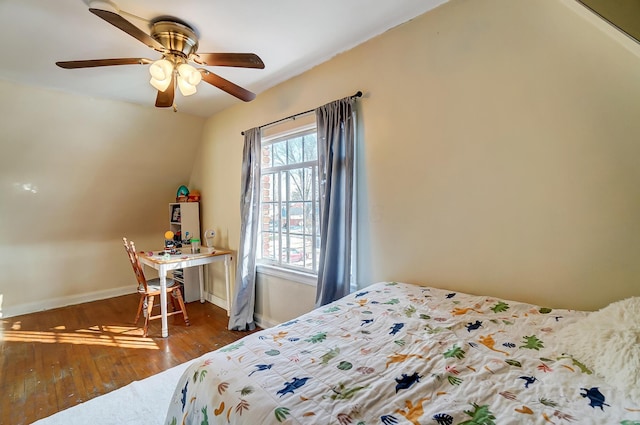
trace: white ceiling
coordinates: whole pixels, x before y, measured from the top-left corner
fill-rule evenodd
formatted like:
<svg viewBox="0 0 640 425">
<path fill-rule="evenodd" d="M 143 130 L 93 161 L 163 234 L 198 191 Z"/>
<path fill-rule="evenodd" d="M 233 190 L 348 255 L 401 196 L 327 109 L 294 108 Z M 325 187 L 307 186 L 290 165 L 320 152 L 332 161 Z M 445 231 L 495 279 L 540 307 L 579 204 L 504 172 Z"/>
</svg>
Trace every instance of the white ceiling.
<svg viewBox="0 0 640 425">
<path fill-rule="evenodd" d="M 199 35 L 199 53 L 222 52 L 256 53 L 263 60 L 266 69 L 243 69 L 223 67 L 207 67 L 213 72 L 257 94 L 373 37 L 428 11 L 448 0 L 325 0 L 319 1 L 279 0 L 117 0 L 115 4 L 125 18 L 148 33 L 148 21 L 162 15 L 174 16 L 190 24 Z M 89 12 L 87 0 L 0 0 L 0 26 L 2 30 L 4 47 L 0 62 L 0 79 L 101 98 L 107 98 L 151 106 L 155 104 L 156 91 L 148 84 L 149 76 L 147 66 L 134 65 L 68 70 L 57 67 L 55 61 L 130 57 L 159 58 L 159 54 L 129 35 Z M 183 97 L 176 91 L 176 103 L 180 112 L 206 117 L 241 101 L 211 85 L 201 83 L 195 96 Z"/>
</svg>

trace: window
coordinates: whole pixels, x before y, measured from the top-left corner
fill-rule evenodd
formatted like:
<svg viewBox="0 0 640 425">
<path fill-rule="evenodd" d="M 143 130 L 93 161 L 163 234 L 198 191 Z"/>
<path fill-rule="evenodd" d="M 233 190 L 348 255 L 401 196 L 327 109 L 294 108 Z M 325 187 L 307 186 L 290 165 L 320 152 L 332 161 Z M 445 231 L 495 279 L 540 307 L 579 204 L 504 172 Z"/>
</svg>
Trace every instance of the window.
<svg viewBox="0 0 640 425">
<path fill-rule="evenodd" d="M 286 269 L 317 274 L 320 238 L 319 229 L 319 203 L 317 144 L 316 123 L 285 133 L 263 138 L 262 144 L 260 225 L 258 245 L 258 262 Z"/>
</svg>

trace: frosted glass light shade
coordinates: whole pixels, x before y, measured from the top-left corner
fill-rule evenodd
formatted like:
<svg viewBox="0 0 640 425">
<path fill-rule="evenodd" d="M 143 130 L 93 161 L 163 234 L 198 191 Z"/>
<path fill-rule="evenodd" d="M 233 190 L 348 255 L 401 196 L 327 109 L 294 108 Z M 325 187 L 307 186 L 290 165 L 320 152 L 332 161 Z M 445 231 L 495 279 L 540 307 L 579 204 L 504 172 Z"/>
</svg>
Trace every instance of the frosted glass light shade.
<svg viewBox="0 0 640 425">
<path fill-rule="evenodd" d="M 197 69 L 190 65 L 185 63 L 182 63 L 177 67 L 179 75 L 189 84 L 195 86 L 201 81 L 202 77 L 201 73 Z"/>
<path fill-rule="evenodd" d="M 196 93 L 197 89 L 196 88 L 197 84 L 200 82 L 202 77 L 199 71 L 192 66 L 185 63 L 183 63 L 177 66 L 178 74 L 178 87 L 183 96 L 188 96 Z"/>
<path fill-rule="evenodd" d="M 149 71 L 151 75 L 150 84 L 155 88 L 160 91 L 165 91 L 171 83 L 171 79 L 173 71 L 173 64 L 169 61 L 165 59 L 161 59 L 151 64 L 149 68 Z"/>
<path fill-rule="evenodd" d="M 182 77 L 178 76 L 178 87 L 183 96 L 189 96 L 195 94 L 197 91 L 196 86 L 190 84 L 185 81 Z"/>
<path fill-rule="evenodd" d="M 151 78 L 150 80 L 150 84 L 155 88 L 158 90 L 163 92 L 166 91 L 171 82 L 170 78 L 162 81 Z"/>
</svg>

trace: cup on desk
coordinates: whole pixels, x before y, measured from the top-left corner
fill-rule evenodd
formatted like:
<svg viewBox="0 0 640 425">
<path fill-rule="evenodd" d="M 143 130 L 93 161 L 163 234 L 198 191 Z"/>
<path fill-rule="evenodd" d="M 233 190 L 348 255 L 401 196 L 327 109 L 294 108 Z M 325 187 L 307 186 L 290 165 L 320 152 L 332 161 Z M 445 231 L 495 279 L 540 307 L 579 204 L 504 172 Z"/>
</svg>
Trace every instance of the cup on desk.
<svg viewBox="0 0 640 425">
<path fill-rule="evenodd" d="M 200 253 L 200 240 L 198 239 L 191 239 L 191 253 L 194 254 Z"/>
</svg>

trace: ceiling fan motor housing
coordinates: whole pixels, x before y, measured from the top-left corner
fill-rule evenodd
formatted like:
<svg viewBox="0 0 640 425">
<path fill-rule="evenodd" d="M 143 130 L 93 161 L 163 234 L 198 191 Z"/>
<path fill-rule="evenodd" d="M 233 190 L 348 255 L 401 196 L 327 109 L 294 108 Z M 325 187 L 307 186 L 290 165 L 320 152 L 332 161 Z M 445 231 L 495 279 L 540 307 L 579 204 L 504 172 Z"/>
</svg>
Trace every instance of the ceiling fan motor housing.
<svg viewBox="0 0 640 425">
<path fill-rule="evenodd" d="M 172 54 L 187 57 L 196 52 L 198 47 L 198 41 L 195 32 L 187 26 L 177 22 L 171 21 L 158 21 L 153 24 L 151 28 L 151 36 L 165 47 Z"/>
</svg>

